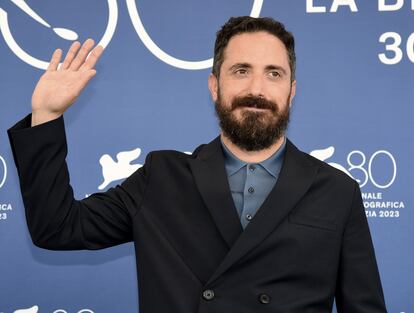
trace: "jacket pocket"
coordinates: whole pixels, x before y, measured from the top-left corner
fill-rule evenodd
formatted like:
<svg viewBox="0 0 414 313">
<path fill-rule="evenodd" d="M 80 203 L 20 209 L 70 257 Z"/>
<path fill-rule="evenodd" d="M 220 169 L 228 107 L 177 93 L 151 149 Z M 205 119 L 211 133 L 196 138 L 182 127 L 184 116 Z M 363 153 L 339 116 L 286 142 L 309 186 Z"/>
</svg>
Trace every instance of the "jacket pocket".
<svg viewBox="0 0 414 313">
<path fill-rule="evenodd" d="M 298 214 L 299 213 L 291 213 L 288 217 L 289 222 L 292 223 L 307 226 L 319 228 L 331 231 L 336 231 L 337 229 L 337 225 L 335 221 L 327 218 L 320 217 L 316 217 L 311 215 L 307 215 L 302 213 Z"/>
</svg>

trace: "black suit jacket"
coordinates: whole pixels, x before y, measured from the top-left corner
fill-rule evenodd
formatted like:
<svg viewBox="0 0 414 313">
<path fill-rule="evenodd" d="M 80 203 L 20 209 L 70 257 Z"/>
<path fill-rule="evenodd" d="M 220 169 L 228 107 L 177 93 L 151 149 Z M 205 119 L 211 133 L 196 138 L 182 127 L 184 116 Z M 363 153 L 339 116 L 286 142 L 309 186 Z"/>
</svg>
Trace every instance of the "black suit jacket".
<svg viewBox="0 0 414 313">
<path fill-rule="evenodd" d="M 199 146 L 191 156 L 175 151 L 156 151 L 148 154 L 144 165 L 118 186 L 79 201 L 74 199 L 65 159 L 67 151 L 63 117 L 31 128 L 29 115 L 8 131 L 20 182 L 29 230 L 35 245 L 48 249 L 64 250 L 81 249 L 100 249 L 130 241 L 135 242 L 139 285 L 139 307 L 141 313 L 250 313 L 263 312 L 314 313 L 331 312 L 335 297 L 339 313 L 385 313 L 386 309 L 373 246 L 358 184 L 345 174 L 299 150 L 288 139 L 284 162 L 277 183 L 244 231 L 241 225 L 230 193 L 219 136 L 208 144 Z"/>
</svg>

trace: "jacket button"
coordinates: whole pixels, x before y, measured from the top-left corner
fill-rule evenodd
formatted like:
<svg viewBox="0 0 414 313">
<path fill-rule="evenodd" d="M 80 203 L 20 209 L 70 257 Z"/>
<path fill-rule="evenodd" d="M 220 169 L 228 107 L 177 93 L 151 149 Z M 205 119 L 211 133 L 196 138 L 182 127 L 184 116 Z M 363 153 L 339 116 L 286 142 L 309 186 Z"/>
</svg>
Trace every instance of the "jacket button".
<svg viewBox="0 0 414 313">
<path fill-rule="evenodd" d="M 204 291 L 203 292 L 203 298 L 206 300 L 212 300 L 214 297 L 214 291 L 209 289 L 208 289 Z"/>
<path fill-rule="evenodd" d="M 269 304 L 271 300 L 270 296 L 266 294 L 260 294 L 259 297 L 259 302 L 263 304 Z"/>
</svg>

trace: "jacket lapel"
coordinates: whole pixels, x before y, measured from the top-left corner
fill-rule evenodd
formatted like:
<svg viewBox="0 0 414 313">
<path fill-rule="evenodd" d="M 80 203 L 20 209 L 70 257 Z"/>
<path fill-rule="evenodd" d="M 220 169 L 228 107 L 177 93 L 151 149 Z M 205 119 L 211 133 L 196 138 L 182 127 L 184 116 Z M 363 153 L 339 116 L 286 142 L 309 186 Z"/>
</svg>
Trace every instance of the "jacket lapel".
<svg viewBox="0 0 414 313">
<path fill-rule="evenodd" d="M 290 140 L 287 140 L 284 162 L 277 182 L 260 208 L 253 219 L 243 231 L 229 189 L 227 175 L 225 171 L 223 155 L 219 138 L 217 138 L 205 148 L 209 152 L 204 155 L 205 159 L 193 168 L 197 183 L 210 211 L 221 233 L 231 248 L 207 283 L 208 284 L 216 279 L 236 262 L 264 240 L 283 220 L 305 194 L 311 185 L 316 175 L 318 167 L 309 161 L 304 154 L 297 149 Z"/>
<path fill-rule="evenodd" d="M 228 183 L 227 174 L 225 169 L 223 153 L 219 136 L 207 145 L 202 146 L 196 158 L 190 160 L 190 165 L 196 184 L 207 207 L 219 231 L 230 249 L 243 231 L 233 200 Z"/>
</svg>

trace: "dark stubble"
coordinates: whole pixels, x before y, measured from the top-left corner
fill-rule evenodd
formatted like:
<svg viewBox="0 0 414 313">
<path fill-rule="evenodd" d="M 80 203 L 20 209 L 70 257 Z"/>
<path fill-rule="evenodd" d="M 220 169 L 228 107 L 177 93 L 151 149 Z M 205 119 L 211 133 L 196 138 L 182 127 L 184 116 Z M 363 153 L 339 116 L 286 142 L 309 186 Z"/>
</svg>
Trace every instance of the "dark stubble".
<svg viewBox="0 0 414 313">
<path fill-rule="evenodd" d="M 233 99 L 231 105 L 223 105 L 220 89 L 218 91 L 218 98 L 215 104 L 215 110 L 219 120 L 219 125 L 225 136 L 229 138 L 233 144 L 237 145 L 238 147 L 247 151 L 258 151 L 268 148 L 284 135 L 289 122 L 290 109 L 289 104 L 290 93 L 281 110 L 278 104 L 260 97 L 254 96 L 237 97 Z M 240 119 L 238 120 L 235 115 L 235 109 L 245 107 L 253 107 L 267 110 L 261 111 L 242 110 Z"/>
</svg>

